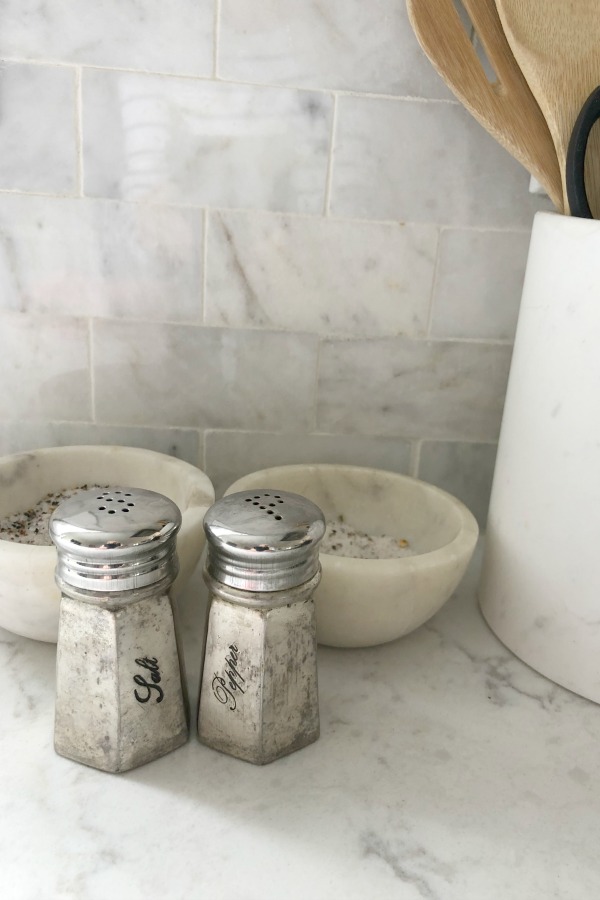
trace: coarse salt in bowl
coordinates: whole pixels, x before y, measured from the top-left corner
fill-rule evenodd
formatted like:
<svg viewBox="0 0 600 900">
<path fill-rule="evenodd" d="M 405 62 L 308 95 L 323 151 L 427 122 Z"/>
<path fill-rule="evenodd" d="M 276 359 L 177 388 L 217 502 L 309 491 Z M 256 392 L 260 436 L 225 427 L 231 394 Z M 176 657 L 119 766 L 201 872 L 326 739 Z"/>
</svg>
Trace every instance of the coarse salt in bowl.
<svg viewBox="0 0 600 900">
<path fill-rule="evenodd" d="M 0 519 L 29 511 L 50 493 L 55 494 L 84 486 L 125 486 L 149 489 L 163 494 L 176 503 L 182 512 L 182 525 L 177 538 L 179 574 L 173 588 L 175 596 L 180 593 L 194 570 L 203 548 L 205 539 L 202 524 L 205 513 L 214 501 L 214 489 L 208 477 L 195 466 L 167 455 L 144 449 L 116 446 L 73 446 L 41 449 L 0 458 Z M 52 544 L 34 545 L 6 539 L 6 535 L 0 535 L 0 626 L 14 633 L 39 640 L 53 642 L 57 640 L 60 594 L 54 580 L 56 550 Z"/>
<path fill-rule="evenodd" d="M 280 466 L 248 474 L 231 485 L 226 493 L 258 488 L 289 490 L 309 498 L 323 510 L 328 526 L 325 542 L 321 551 L 322 579 L 315 593 L 318 642 L 338 647 L 361 647 L 381 644 L 403 636 L 427 621 L 450 597 L 462 578 L 473 553 L 478 535 L 478 523 L 463 503 L 443 490 L 419 480 L 392 472 L 364 467 L 324 464 Z M 340 553 L 359 550 L 362 545 L 373 558 L 351 558 Z"/>
</svg>

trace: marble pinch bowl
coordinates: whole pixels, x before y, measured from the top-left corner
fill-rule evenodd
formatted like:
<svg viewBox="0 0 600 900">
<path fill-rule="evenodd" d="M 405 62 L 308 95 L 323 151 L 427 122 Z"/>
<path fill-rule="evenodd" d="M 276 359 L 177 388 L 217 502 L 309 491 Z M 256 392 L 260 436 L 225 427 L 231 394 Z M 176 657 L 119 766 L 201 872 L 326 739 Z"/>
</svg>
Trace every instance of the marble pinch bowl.
<svg viewBox="0 0 600 900">
<path fill-rule="evenodd" d="M 167 496 L 178 505 L 182 513 L 182 524 L 177 543 L 180 571 L 173 589 L 176 597 L 182 590 L 197 564 L 204 545 L 203 516 L 214 500 L 214 490 L 211 481 L 203 472 L 187 462 L 150 450 L 117 446 L 72 446 L 42 449 L 0 458 L 0 517 L 28 510 L 49 493 L 89 484 L 114 486 L 121 485 L 154 490 Z M 60 596 L 54 580 L 56 553 L 54 546 L 37 546 L 0 539 L 0 626 L 14 633 L 42 641 L 56 642 Z"/>
<path fill-rule="evenodd" d="M 478 525 L 473 515 L 460 501 L 437 487 L 410 477 L 386 471 L 363 467 L 323 464 L 319 465 L 291 465 L 271 468 L 249 474 L 238 480 L 227 489 L 226 494 L 259 487 L 291 491 L 306 496 L 323 510 L 326 520 L 331 521 L 342 515 L 345 525 L 371 535 L 388 535 L 408 540 L 414 555 L 402 558 L 359 559 L 321 553 L 322 579 L 315 594 L 318 643 L 336 647 L 365 647 L 392 641 L 414 630 L 436 613 L 449 598 L 463 576 L 473 553 L 478 535 Z"/>
</svg>

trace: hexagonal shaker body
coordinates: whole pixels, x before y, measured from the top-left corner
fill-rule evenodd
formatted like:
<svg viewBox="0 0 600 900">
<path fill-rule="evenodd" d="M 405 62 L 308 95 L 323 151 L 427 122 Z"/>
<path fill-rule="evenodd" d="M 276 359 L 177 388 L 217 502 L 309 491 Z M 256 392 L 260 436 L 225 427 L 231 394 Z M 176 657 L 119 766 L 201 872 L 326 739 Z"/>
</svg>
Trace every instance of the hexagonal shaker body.
<svg viewBox="0 0 600 900">
<path fill-rule="evenodd" d="M 216 503 L 205 516 L 208 551 L 205 574 L 210 593 L 206 646 L 202 671 L 198 719 L 198 738 L 207 745 L 253 763 L 265 764 L 317 740 L 319 731 L 315 614 L 313 592 L 321 576 L 317 550 L 325 529 L 323 514 L 314 504 L 299 495 L 273 490 L 262 490 L 229 495 Z"/>
<path fill-rule="evenodd" d="M 188 739 L 189 723 L 185 678 L 179 649 L 174 611 L 168 590 L 177 573 L 175 537 L 182 517 L 174 503 L 153 492 L 124 488 L 103 490 L 84 492 L 60 505 L 52 517 L 50 531 L 58 550 L 57 581 L 61 589 L 58 644 L 55 725 L 55 749 L 61 755 L 108 772 L 122 772 L 155 759 L 182 745 Z"/>
<path fill-rule="evenodd" d="M 166 593 L 133 600 L 121 608 L 104 608 L 63 593 L 60 606 L 55 719 L 55 749 L 60 755 L 108 772 L 122 772 L 146 763 L 179 747 L 188 740 L 187 710 L 170 597 Z"/>
<path fill-rule="evenodd" d="M 205 656 L 202 678 L 197 732 L 201 741 L 213 748 L 256 764 L 265 764 L 311 743 L 319 737 L 319 722 L 315 616 L 313 592 L 319 579 L 319 573 L 301 588 L 269 594 L 248 594 L 212 582 Z"/>
</svg>

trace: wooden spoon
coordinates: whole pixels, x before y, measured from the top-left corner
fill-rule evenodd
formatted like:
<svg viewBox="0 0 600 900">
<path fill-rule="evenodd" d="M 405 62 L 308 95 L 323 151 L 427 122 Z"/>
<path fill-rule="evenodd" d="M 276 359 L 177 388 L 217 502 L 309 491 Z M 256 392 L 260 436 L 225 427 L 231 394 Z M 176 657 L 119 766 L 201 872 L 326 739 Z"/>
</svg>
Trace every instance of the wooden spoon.
<svg viewBox="0 0 600 900">
<path fill-rule="evenodd" d="M 553 138 L 560 168 L 565 210 L 568 211 L 565 170 L 568 146 L 572 130 L 583 103 L 600 81 L 600 5 L 597 0 L 497 0 L 498 11 L 507 38 L 516 59 L 546 119 Z M 585 181 L 591 208 L 596 216 L 600 215 L 600 136 L 594 131 L 590 136 L 586 165 Z"/>
<path fill-rule="evenodd" d="M 490 82 L 462 23 L 452 0 L 407 0 L 408 14 L 419 43 L 437 71 L 457 97 L 486 130 L 529 170 L 543 186 L 560 212 L 564 207 L 561 175 L 551 134 L 539 106 L 517 64 L 504 35 L 494 0 L 462 0 L 497 77 L 497 82 Z"/>
</svg>

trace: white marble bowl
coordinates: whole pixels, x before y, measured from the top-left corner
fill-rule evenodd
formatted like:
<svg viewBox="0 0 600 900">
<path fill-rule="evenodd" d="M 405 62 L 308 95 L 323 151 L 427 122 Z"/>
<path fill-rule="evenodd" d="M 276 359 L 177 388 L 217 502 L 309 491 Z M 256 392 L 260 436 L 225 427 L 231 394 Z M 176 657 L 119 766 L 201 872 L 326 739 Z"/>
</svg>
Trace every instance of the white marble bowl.
<svg viewBox="0 0 600 900">
<path fill-rule="evenodd" d="M 37 450 L 0 458 L 0 517 L 29 509 L 48 493 L 88 484 L 123 485 L 154 490 L 167 496 L 179 506 L 183 520 L 177 544 L 181 569 L 174 587 L 175 595 L 182 590 L 197 564 L 204 545 L 203 516 L 214 500 L 214 489 L 208 477 L 200 470 L 186 462 L 149 450 L 115 446 L 72 446 Z M 54 579 L 56 552 L 54 546 L 34 546 L 0 539 L 0 626 L 14 633 L 39 640 L 53 642 L 57 641 L 59 594 Z"/>
<path fill-rule="evenodd" d="M 307 497 L 321 507 L 328 521 L 343 515 L 346 525 L 371 535 L 387 535 L 407 539 L 414 553 L 410 558 L 356 559 L 321 553 L 322 579 L 316 593 L 317 636 L 320 643 L 338 647 L 360 647 L 380 644 L 399 638 L 420 626 L 442 607 L 459 583 L 473 554 L 478 535 L 477 522 L 468 509 L 454 497 L 430 484 L 405 476 L 376 469 L 339 465 L 292 465 L 267 469 L 244 476 L 229 487 L 226 493 L 261 487 L 293 491 Z"/>
</svg>

